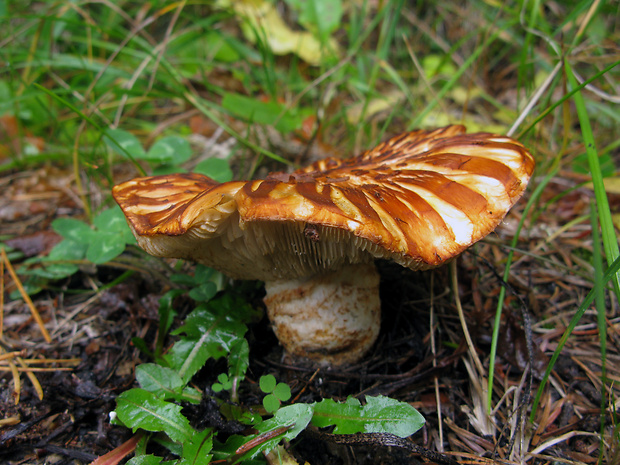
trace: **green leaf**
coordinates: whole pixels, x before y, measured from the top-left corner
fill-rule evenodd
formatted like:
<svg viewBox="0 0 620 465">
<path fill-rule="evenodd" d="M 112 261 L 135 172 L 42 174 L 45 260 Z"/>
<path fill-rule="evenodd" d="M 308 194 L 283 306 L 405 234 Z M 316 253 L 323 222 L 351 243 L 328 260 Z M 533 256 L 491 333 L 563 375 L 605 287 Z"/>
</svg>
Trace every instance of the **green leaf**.
<svg viewBox="0 0 620 465">
<path fill-rule="evenodd" d="M 117 235 L 124 243 L 129 244 L 135 243 L 135 238 L 128 225 L 125 217 L 122 211 L 118 205 L 103 211 L 93 220 L 93 224 L 97 229 L 98 231 L 110 233 Z"/>
<path fill-rule="evenodd" d="M 212 450 L 213 442 L 213 430 L 209 429 L 206 429 L 193 435 L 190 441 L 185 441 L 183 444 L 183 449 L 181 461 L 180 463 L 184 465 L 206 465 L 210 463 L 212 455 L 208 453 Z"/>
<path fill-rule="evenodd" d="M 88 244 L 94 233 L 90 226 L 79 220 L 71 218 L 59 218 L 52 221 L 52 228 L 65 239 L 69 239 L 79 243 Z"/>
<path fill-rule="evenodd" d="M 263 399 L 262 403 L 265 409 L 268 413 L 273 413 L 277 411 L 280 407 L 281 403 L 279 399 L 273 394 L 267 394 Z"/>
<path fill-rule="evenodd" d="M 146 153 L 140 158 L 153 162 L 164 163 L 178 165 L 188 160 L 192 154 L 191 146 L 187 140 L 177 136 L 168 136 L 156 141 Z"/>
<path fill-rule="evenodd" d="M 123 238 L 114 233 L 104 232 L 97 232 L 92 239 L 92 241 L 89 245 L 86 254 L 86 259 L 95 264 L 103 264 L 113 259 L 122 254 L 125 249 L 126 244 Z"/>
<path fill-rule="evenodd" d="M 283 383 L 278 383 L 273 391 L 273 393 L 279 400 L 284 402 L 289 400 L 291 397 L 291 392 L 290 388 L 287 384 Z"/>
<path fill-rule="evenodd" d="M 135 388 L 121 394 L 117 398 L 117 404 L 116 413 L 118 420 L 135 431 L 140 428 L 149 431 L 155 432 L 164 431 L 173 441 L 180 442 L 191 440 L 194 434 L 188 420 L 181 413 L 181 406 L 160 399 L 154 394 L 143 389 Z"/>
<path fill-rule="evenodd" d="M 174 331 L 175 335 L 184 333 L 186 336 L 176 343 L 165 357 L 169 365 L 178 372 L 185 383 L 203 366 L 207 359 L 212 358 L 217 359 L 230 352 L 232 345 L 246 333 L 248 327 L 241 321 L 246 321 L 255 316 L 257 312 L 244 301 L 229 294 L 225 294 L 220 297 L 199 306 L 187 316 L 183 326 Z"/>
<path fill-rule="evenodd" d="M 300 112 L 295 112 L 291 109 L 287 110 L 284 106 L 277 102 L 272 101 L 268 102 L 264 102 L 255 98 L 232 93 L 225 93 L 222 102 L 222 106 L 232 114 L 250 122 L 266 125 L 273 125 L 279 131 L 283 133 L 288 133 L 300 128 L 304 118 L 310 114 L 308 111 Z"/>
<path fill-rule="evenodd" d="M 227 62 L 229 63 L 236 62 L 240 59 L 240 55 L 237 50 L 228 43 L 227 38 L 224 34 L 218 31 L 209 31 L 204 37 L 205 45 L 204 43 L 205 50 L 209 50 L 213 55 L 213 60 Z"/>
<path fill-rule="evenodd" d="M 261 376 L 260 380 L 259 381 L 259 386 L 261 390 L 265 393 L 272 393 L 276 386 L 276 379 L 273 375 L 269 374 L 267 375 Z"/>
<path fill-rule="evenodd" d="M 146 455 L 142 455 L 134 457 L 128 461 L 126 465 L 158 465 L 162 463 L 163 458 L 150 454 Z"/>
<path fill-rule="evenodd" d="M 128 156 L 141 159 L 145 157 L 145 152 L 139 140 L 132 134 L 127 131 L 120 129 L 105 129 L 104 142 L 115 152 L 123 156 Z"/>
<path fill-rule="evenodd" d="M 188 292 L 189 297 L 199 302 L 207 302 L 215 296 L 217 292 L 217 285 L 212 282 L 206 282 L 196 287 L 194 287 Z"/>
<path fill-rule="evenodd" d="M 231 181 L 233 177 L 233 173 L 227 160 L 216 158 L 209 158 L 197 164 L 193 171 L 197 173 L 203 174 L 220 183 Z"/>
<path fill-rule="evenodd" d="M 293 440 L 302 431 L 306 428 L 312 417 L 313 411 L 313 405 L 307 404 L 295 404 L 278 409 L 272 418 L 254 426 L 260 434 L 248 437 L 246 442 L 262 434 L 280 429 L 281 428 L 289 427 L 289 430 L 283 431 L 280 435 L 268 440 L 250 450 L 250 458 L 255 456 L 262 451 L 269 451 L 275 448 L 282 439 Z"/>
<path fill-rule="evenodd" d="M 135 377 L 139 384 L 143 389 L 153 393 L 159 397 L 166 398 L 174 397 L 175 394 L 181 393 L 185 385 L 179 375 L 172 369 L 152 363 L 147 363 L 136 366 Z"/>
<path fill-rule="evenodd" d="M 204 337 L 197 340 L 189 339 L 184 339 L 177 341 L 164 358 L 170 365 L 173 369 L 177 370 L 185 384 L 201 369 L 209 358 L 218 359 L 225 355 L 225 351 L 218 344 L 209 342 L 208 339 L 209 335 L 205 333 Z"/>
<path fill-rule="evenodd" d="M 314 405 L 314 414 L 312 421 L 313 426 L 322 427 L 335 425 L 334 434 L 349 434 L 361 432 L 377 432 L 394 434 L 402 438 L 407 437 L 419 430 L 424 424 L 424 419 L 418 411 L 407 403 L 402 402 L 383 396 L 372 397 L 367 395 L 366 399 L 367 403 L 364 407 L 357 399 L 351 397 L 344 403 L 338 403 L 330 399 L 326 399 Z"/>
<path fill-rule="evenodd" d="M 305 28 L 312 32 L 324 43 L 328 40 L 330 35 L 340 26 L 343 12 L 342 0 L 287 0 L 288 3 L 296 8 L 300 12 L 299 21 Z"/>
<path fill-rule="evenodd" d="M 235 342 L 231 348 L 228 359 L 229 371 L 229 378 L 238 381 L 244 378 L 249 365 L 249 347 L 247 339 L 241 338 Z"/>
<path fill-rule="evenodd" d="M 87 248 L 86 244 L 69 239 L 65 239 L 54 246 L 46 258 L 46 260 L 54 261 L 65 260 L 79 260 L 84 259 Z"/>
</svg>

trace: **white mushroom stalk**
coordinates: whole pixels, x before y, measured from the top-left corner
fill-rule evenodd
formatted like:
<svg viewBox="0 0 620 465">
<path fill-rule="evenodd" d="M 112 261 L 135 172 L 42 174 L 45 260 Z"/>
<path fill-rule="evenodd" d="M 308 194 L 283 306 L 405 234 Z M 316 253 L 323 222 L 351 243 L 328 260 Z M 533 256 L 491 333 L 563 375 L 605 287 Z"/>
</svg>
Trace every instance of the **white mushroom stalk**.
<svg viewBox="0 0 620 465">
<path fill-rule="evenodd" d="M 258 279 L 266 282 L 266 310 L 279 340 L 290 355 L 320 365 L 342 365 L 356 362 L 372 347 L 380 329 L 379 278 L 372 262 L 377 258 L 389 259 L 414 270 L 434 267 L 454 257 L 494 230 L 524 191 L 534 168 L 533 158 L 520 143 L 509 138 L 486 133 L 465 134 L 463 126 L 450 126 L 432 131 L 415 131 L 399 135 L 353 159 L 326 159 L 289 174 L 275 173 L 262 180 L 220 184 L 199 174 L 178 174 L 134 179 L 114 187 L 113 194 L 142 248 L 156 256 L 189 259 L 212 267 L 236 279 Z"/>
</svg>

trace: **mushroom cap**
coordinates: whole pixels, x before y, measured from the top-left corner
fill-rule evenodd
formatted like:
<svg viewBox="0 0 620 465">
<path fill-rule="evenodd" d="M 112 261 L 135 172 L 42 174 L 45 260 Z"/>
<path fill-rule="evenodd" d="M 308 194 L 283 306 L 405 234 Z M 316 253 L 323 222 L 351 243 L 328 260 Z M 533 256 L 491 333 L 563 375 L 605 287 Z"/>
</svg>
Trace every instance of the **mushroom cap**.
<svg viewBox="0 0 620 465">
<path fill-rule="evenodd" d="M 273 173 L 263 180 L 219 183 L 199 174 L 177 174 L 134 179 L 114 187 L 112 194 L 123 210 L 140 246 L 153 255 L 189 259 L 211 266 L 234 278 L 268 281 L 306 276 L 350 264 L 369 262 L 376 258 L 387 258 L 414 270 L 436 266 L 454 257 L 495 229 L 524 191 L 534 168 L 534 160 L 524 146 L 509 137 L 485 133 L 466 134 L 464 126 L 449 126 L 431 131 L 421 130 L 401 134 L 356 157 L 344 160 L 329 158 L 290 173 Z"/>
</svg>

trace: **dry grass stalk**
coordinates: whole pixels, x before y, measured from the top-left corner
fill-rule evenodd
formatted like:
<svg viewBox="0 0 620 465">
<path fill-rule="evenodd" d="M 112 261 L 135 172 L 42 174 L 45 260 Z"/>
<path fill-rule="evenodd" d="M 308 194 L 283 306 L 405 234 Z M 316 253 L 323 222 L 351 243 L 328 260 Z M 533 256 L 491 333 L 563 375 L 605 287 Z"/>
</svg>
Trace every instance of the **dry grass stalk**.
<svg viewBox="0 0 620 465">
<path fill-rule="evenodd" d="M 28 306 L 34 319 L 35 319 L 46 342 L 51 344 L 52 340 L 39 313 L 33 303 L 30 297 L 25 290 L 20 280 L 10 262 L 5 252 L 4 248 L 0 248 L 0 253 L 2 260 L 24 300 Z"/>
</svg>

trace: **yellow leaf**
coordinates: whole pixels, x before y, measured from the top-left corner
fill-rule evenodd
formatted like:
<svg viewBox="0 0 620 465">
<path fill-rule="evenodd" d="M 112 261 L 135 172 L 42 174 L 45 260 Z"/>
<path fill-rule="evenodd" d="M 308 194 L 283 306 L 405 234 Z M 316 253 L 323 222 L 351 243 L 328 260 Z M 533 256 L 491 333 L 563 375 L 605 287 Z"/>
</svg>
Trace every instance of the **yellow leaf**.
<svg viewBox="0 0 620 465">
<path fill-rule="evenodd" d="M 339 45 L 333 38 L 324 46 L 310 33 L 306 31 L 295 31 L 288 27 L 272 3 L 265 0 L 222 0 L 218 2 L 218 6 L 232 9 L 242 20 L 242 31 L 248 41 L 255 43 L 258 35 L 264 39 L 274 54 L 283 55 L 294 53 L 310 65 L 319 65 L 323 59 L 334 54 L 339 54 Z"/>
<path fill-rule="evenodd" d="M 605 190 L 608 194 L 620 194 L 620 177 L 615 176 L 613 177 L 608 177 L 603 179 Z M 593 190 L 593 184 L 590 182 L 585 185 L 586 188 Z"/>
</svg>

